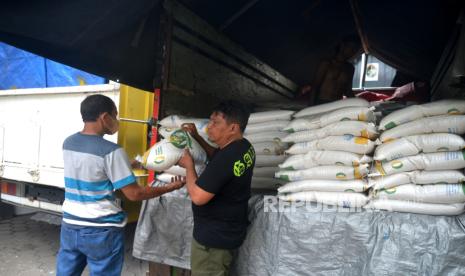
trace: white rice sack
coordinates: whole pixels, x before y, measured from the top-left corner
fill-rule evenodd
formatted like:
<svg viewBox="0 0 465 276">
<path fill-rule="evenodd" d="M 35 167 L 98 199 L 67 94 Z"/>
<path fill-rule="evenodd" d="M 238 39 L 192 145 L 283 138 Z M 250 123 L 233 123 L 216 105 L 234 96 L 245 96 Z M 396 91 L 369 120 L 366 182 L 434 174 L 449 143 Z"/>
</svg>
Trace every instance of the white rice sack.
<svg viewBox="0 0 465 276">
<path fill-rule="evenodd" d="M 254 167 L 253 170 L 253 176 L 256 177 L 261 177 L 274 178 L 275 173 L 279 171 L 279 168 L 274 166 L 275 167 Z"/>
<path fill-rule="evenodd" d="M 355 166 L 366 163 L 370 163 L 373 159 L 371 157 L 364 155 L 341 151 L 310 151 L 305 154 L 292 155 L 283 163 L 279 165 L 279 168 L 286 170 L 301 170 L 323 165 L 334 165 L 351 166 Z"/>
<path fill-rule="evenodd" d="M 186 169 L 177 165 L 175 165 L 171 167 L 163 171 L 165 172 L 163 173 L 172 174 L 170 175 L 186 176 Z M 195 164 L 195 168 L 197 175 L 200 175 L 202 173 L 206 166 L 205 164 Z"/>
<path fill-rule="evenodd" d="M 273 111 L 267 111 L 261 112 L 251 113 L 249 117 L 248 124 L 253 124 L 272 121 L 279 120 L 290 120 L 292 115 L 296 112 L 289 110 L 275 110 Z"/>
<path fill-rule="evenodd" d="M 421 134 L 436 133 L 446 133 L 459 134 L 461 135 L 465 133 L 465 116 L 461 115 L 452 115 L 448 116 L 438 116 L 419 119 L 396 127 L 385 131 L 380 135 L 381 142 L 385 142 L 402 137 Z"/>
<path fill-rule="evenodd" d="M 160 141 L 150 148 L 143 156 L 140 161 L 143 166 L 147 169 L 160 172 L 165 170 L 176 164 L 182 156 L 185 148 L 189 149 L 195 163 L 205 163 L 207 159 L 206 153 L 200 145 L 186 132 L 181 130 L 177 130 L 171 134 L 168 138 Z"/>
<path fill-rule="evenodd" d="M 406 157 L 390 161 L 376 161 L 374 168 L 375 170 L 375 174 L 382 175 L 389 175 L 404 172 L 419 170 L 435 171 L 440 170 L 453 170 L 465 168 L 464 151 L 453 151 L 455 152 L 450 152 L 428 153 L 411 156 Z"/>
<path fill-rule="evenodd" d="M 330 192 L 308 191 L 300 192 L 282 195 L 278 195 L 280 200 L 289 201 L 302 201 L 317 202 L 329 205 L 334 205 L 341 206 L 346 208 L 350 208 L 361 207 L 367 203 L 368 197 L 361 193 L 343 192 Z"/>
<path fill-rule="evenodd" d="M 434 102 L 421 105 L 413 105 L 397 111 L 391 113 L 382 119 L 379 126 L 380 130 L 390 129 L 402 124 L 425 117 L 435 116 L 447 114 L 452 115 L 465 114 L 465 100 L 442 100 Z"/>
<path fill-rule="evenodd" d="M 281 140 L 284 142 L 291 142 L 295 143 L 300 142 L 311 141 L 324 138 L 330 136 L 340 136 L 348 134 L 352 135 L 366 138 L 371 139 L 378 137 L 378 133 L 374 124 L 360 121 L 343 121 L 334 123 L 319 129 L 300 131 L 290 134 L 286 136 Z"/>
<path fill-rule="evenodd" d="M 254 189 L 274 190 L 277 190 L 278 188 L 279 187 L 285 183 L 286 182 L 278 179 L 267 177 L 259 177 L 253 176 L 251 182 L 251 188 Z"/>
<path fill-rule="evenodd" d="M 362 192 L 367 190 L 368 186 L 366 182 L 362 180 L 302 180 L 300 181 L 290 182 L 284 185 L 278 189 L 278 193 L 293 193 L 305 191 L 315 191 L 338 192 Z"/>
<path fill-rule="evenodd" d="M 272 141 L 270 142 L 266 142 L 254 143 L 253 146 L 254 149 L 256 154 L 269 155 L 279 155 L 283 154 L 286 149 L 288 148 L 288 144 L 287 143 L 283 143 L 279 141 Z"/>
<path fill-rule="evenodd" d="M 368 164 L 358 166 L 354 167 L 350 166 L 320 166 L 302 170 L 292 171 L 281 170 L 276 173 L 274 177 L 288 181 L 297 181 L 310 179 L 315 180 L 317 179 L 322 180 L 344 180 L 361 179 L 367 175 L 368 171 Z"/>
<path fill-rule="evenodd" d="M 454 134 L 442 133 L 431 134 L 408 136 L 384 143 L 375 148 L 374 160 L 384 160 L 388 161 L 408 156 L 416 155 L 420 153 L 429 153 L 445 151 L 455 151 L 462 150 L 465 146 L 465 140 L 460 136 Z"/>
<path fill-rule="evenodd" d="M 194 123 L 196 127 L 199 134 L 202 135 L 206 135 L 207 133 L 207 128 L 209 121 L 209 119 L 201 118 L 191 118 L 179 115 L 171 115 L 164 118 L 158 122 L 158 124 L 164 127 L 171 128 L 181 128 L 183 123 Z"/>
<path fill-rule="evenodd" d="M 284 162 L 284 160 L 288 157 L 285 155 L 264 155 L 256 154 L 255 167 L 268 167 L 273 166 L 277 167 L 279 164 Z"/>
<path fill-rule="evenodd" d="M 372 177 L 368 178 L 369 186 L 373 188 L 374 190 L 387 189 L 402 185 L 409 184 L 448 184 L 465 183 L 465 176 L 462 171 L 454 170 L 445 170 L 443 171 L 417 171 L 405 172 L 384 176 Z"/>
<path fill-rule="evenodd" d="M 432 215 L 457 215 L 462 214 L 464 210 L 465 204 L 461 203 L 455 204 L 437 204 L 414 202 L 410 201 L 392 200 L 387 200 L 375 199 L 377 200 L 372 200 L 363 208 L 369 209 L 388 210 L 386 211 L 404 212 L 421 214 Z"/>
<path fill-rule="evenodd" d="M 289 120 L 273 120 L 275 121 L 270 121 L 259 123 L 252 124 L 248 123 L 245 130 L 244 134 L 246 135 L 259 132 L 278 131 L 280 131 L 289 124 Z"/>
<path fill-rule="evenodd" d="M 172 179 L 177 176 L 169 173 L 161 173 L 156 176 L 156 179 L 165 183 L 169 183 L 172 182 Z"/>
<path fill-rule="evenodd" d="M 424 185 L 407 184 L 387 189 L 379 190 L 375 192 L 373 196 L 380 199 L 399 200 L 420 202 L 429 203 L 447 204 L 460 203 L 465 203 L 465 195 L 464 191 L 465 187 L 463 184 L 446 184 Z"/>
<path fill-rule="evenodd" d="M 363 137 L 359 137 L 351 135 L 345 135 L 341 136 L 331 136 L 321 139 L 308 142 L 304 142 L 293 144 L 288 150 L 284 151 L 289 154 L 304 154 L 310 151 L 321 150 L 326 150 L 345 151 L 360 154 L 368 154 L 373 152 L 375 146 L 375 142 Z"/>
<path fill-rule="evenodd" d="M 309 130 L 321 128 L 334 123 L 342 121 L 358 121 L 375 122 L 375 116 L 372 108 L 364 107 L 349 107 L 336 110 L 326 113 L 317 115 L 313 115 L 308 117 L 304 117 L 296 119 L 290 122 L 283 130 L 290 133 L 305 130 Z"/>
<path fill-rule="evenodd" d="M 329 103 L 313 106 L 305 108 L 298 112 L 294 114 L 294 117 L 297 118 L 316 114 L 321 113 L 327 112 L 338 109 L 349 107 L 367 107 L 369 106 L 369 102 L 363 99 L 357 98 L 348 98 L 346 99 L 340 100 Z"/>
<path fill-rule="evenodd" d="M 282 138 L 283 138 L 288 135 L 287 134 L 287 133 L 279 131 L 267 131 L 269 132 L 251 133 L 253 134 L 244 135 L 244 139 L 245 137 L 249 142 L 253 144 L 263 142 L 267 142 L 274 141 L 281 142 Z"/>
</svg>

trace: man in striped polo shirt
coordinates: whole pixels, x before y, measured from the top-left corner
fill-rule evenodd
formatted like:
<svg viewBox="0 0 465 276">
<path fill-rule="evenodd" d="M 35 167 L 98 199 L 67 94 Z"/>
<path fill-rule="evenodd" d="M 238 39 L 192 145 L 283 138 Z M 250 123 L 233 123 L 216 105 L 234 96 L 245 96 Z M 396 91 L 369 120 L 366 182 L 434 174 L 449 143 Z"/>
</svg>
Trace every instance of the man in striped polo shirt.
<svg viewBox="0 0 465 276">
<path fill-rule="evenodd" d="M 104 134 L 113 134 L 118 131 L 117 109 L 113 101 L 108 97 L 101 95 L 93 95 L 87 97 L 81 104 L 81 113 L 84 124 L 83 130 L 70 136 L 64 141 L 63 148 L 65 184 L 65 200 L 63 204 L 63 220 L 61 230 L 61 237 L 60 248 L 57 258 L 57 275 L 80 275 L 85 267 L 89 265 L 91 275 L 120 275 L 124 258 L 124 227 L 127 221 L 126 215 L 116 201 L 115 190 L 120 190 L 129 200 L 136 201 L 153 198 L 180 188 L 184 185 L 185 179 L 175 178 L 172 183 L 162 187 L 143 187 L 138 185 L 126 153 L 119 145 L 103 139 Z"/>
</svg>

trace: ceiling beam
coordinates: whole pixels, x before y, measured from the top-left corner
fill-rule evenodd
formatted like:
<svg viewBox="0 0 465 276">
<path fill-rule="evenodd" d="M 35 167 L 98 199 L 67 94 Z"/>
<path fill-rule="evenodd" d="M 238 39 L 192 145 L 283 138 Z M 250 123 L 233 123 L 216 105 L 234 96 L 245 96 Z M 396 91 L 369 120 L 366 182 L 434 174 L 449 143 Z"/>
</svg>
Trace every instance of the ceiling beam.
<svg viewBox="0 0 465 276">
<path fill-rule="evenodd" d="M 222 31 L 223 31 L 229 26 L 243 14 L 259 1 L 260 0 L 252 0 L 247 3 L 237 12 L 233 15 L 220 26 L 219 30 Z"/>
</svg>

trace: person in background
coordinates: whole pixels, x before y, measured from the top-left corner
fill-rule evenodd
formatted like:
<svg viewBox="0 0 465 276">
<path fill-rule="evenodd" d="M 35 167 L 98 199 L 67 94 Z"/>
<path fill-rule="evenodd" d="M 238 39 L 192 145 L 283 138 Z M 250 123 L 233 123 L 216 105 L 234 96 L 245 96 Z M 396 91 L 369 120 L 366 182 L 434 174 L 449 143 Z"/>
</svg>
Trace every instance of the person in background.
<svg viewBox="0 0 465 276">
<path fill-rule="evenodd" d="M 341 41 L 336 48 L 336 53 L 331 59 L 322 61 L 318 67 L 315 75 L 311 84 L 303 87 L 300 92 L 299 96 L 310 94 L 309 105 L 314 105 L 326 103 L 342 99 L 344 97 L 354 97 L 354 94 L 352 90 L 352 82 L 354 74 L 354 65 L 348 61 L 361 51 L 361 42 L 357 36 L 348 36 Z"/>
<path fill-rule="evenodd" d="M 192 207 L 194 218 L 194 226 L 191 253 L 191 267 L 192 275 L 228 275 L 233 256 L 233 251 L 239 247 L 244 241 L 248 224 L 248 203 L 251 193 L 251 181 L 255 159 L 255 152 L 250 142 L 243 138 L 243 133 L 245 129 L 250 115 L 243 105 L 235 101 L 226 101 L 218 105 L 212 112 L 208 126 L 208 136 L 210 140 L 218 145 L 218 149 L 213 148 L 199 136 L 194 124 L 184 124 L 183 129 L 189 132 L 204 148 L 209 158 L 209 162 L 200 176 L 196 174 L 193 160 L 187 149 L 178 164 L 186 169 L 186 187 L 192 201 Z"/>
<path fill-rule="evenodd" d="M 133 201 L 149 199 L 180 188 L 185 184 L 185 180 L 177 177 L 169 184 L 163 187 L 143 187 L 138 185 L 131 169 L 131 165 L 125 152 L 120 146 L 103 138 L 105 134 L 111 135 L 118 131 L 117 109 L 113 101 L 104 95 L 90 95 L 81 104 L 80 110 L 84 124 L 83 130 L 68 137 L 63 144 L 64 171 L 65 183 L 65 200 L 63 204 L 63 219 L 61 227 L 60 246 L 57 258 L 57 275 L 80 275 L 87 264 L 92 275 L 121 275 L 124 257 L 124 227 L 127 221 L 126 215 L 117 202 L 115 195 L 115 190 L 121 190 L 125 197 Z"/>
</svg>

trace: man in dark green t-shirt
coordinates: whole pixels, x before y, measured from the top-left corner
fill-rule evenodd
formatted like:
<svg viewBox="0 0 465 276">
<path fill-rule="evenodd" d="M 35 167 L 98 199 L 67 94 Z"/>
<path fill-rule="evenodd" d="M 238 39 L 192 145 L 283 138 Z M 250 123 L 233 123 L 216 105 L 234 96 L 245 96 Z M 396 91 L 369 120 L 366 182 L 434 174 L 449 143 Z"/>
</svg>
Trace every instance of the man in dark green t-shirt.
<svg viewBox="0 0 465 276">
<path fill-rule="evenodd" d="M 235 101 L 227 101 L 220 104 L 213 110 L 208 127 L 208 136 L 211 141 L 218 145 L 218 148 L 212 147 L 198 134 L 194 124 L 186 124 L 182 127 L 191 134 L 204 148 L 209 158 L 209 162 L 201 175 L 197 177 L 193 160 L 187 150 L 178 164 L 186 168 L 187 182 L 186 186 L 192 201 L 192 207 L 194 218 L 194 226 L 191 257 L 191 265 L 192 275 L 228 275 L 232 257 L 232 251 L 240 246 L 246 237 L 246 231 L 248 224 L 248 201 L 250 194 L 252 173 L 255 162 L 255 153 L 251 143 L 242 137 L 249 118 L 249 113 L 242 104 Z"/>
</svg>

